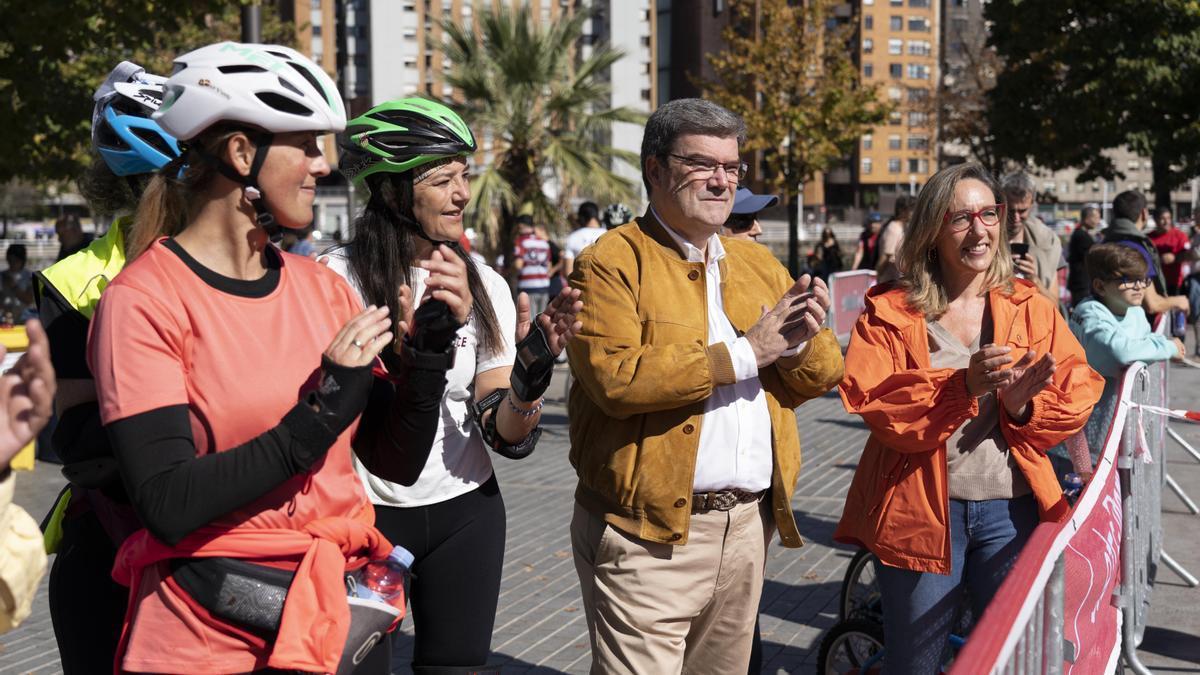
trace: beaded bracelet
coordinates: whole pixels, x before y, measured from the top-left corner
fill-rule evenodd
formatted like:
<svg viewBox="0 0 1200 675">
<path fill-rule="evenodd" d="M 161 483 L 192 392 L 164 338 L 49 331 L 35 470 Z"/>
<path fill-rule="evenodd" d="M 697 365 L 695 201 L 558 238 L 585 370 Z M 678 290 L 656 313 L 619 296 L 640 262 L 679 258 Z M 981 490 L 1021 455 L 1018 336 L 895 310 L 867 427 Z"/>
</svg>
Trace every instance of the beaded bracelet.
<svg viewBox="0 0 1200 675">
<path fill-rule="evenodd" d="M 529 418 L 540 412 L 544 405 L 544 397 L 540 398 L 532 408 L 526 409 L 518 408 L 513 402 L 511 395 L 506 397 L 506 401 L 513 412 L 525 418 Z"/>
</svg>

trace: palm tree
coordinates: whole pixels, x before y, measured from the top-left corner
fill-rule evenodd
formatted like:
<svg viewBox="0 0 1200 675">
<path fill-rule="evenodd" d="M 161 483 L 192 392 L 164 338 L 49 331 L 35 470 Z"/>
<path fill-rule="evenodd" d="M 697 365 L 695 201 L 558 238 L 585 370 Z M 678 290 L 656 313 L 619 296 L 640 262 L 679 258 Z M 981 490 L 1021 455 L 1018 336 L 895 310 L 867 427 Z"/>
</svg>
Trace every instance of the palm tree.
<svg viewBox="0 0 1200 675">
<path fill-rule="evenodd" d="M 545 23 L 536 22 L 525 3 L 515 9 L 503 4 L 475 13 L 478 31 L 444 20 L 445 53 L 452 65 L 445 81 L 461 92 L 464 103 L 455 103 L 479 138 L 492 141 L 491 161 L 479 171 L 472 184 L 472 202 L 466 214 L 469 224 L 504 251 L 509 246 L 514 218 L 523 209 L 532 209 L 535 218 L 544 223 L 560 223 L 567 196 L 582 191 L 596 200 L 631 201 L 637 195 L 633 183 L 613 171 L 614 159 L 638 166 L 638 154 L 613 148 L 606 141 L 613 122 L 644 124 L 646 115 L 625 107 L 612 108 L 607 72 L 625 54 L 606 45 L 595 45 L 589 57 L 577 59 L 577 48 L 589 13 L 582 12 Z M 543 189 L 548 180 L 558 184 L 558 204 L 553 203 Z"/>
</svg>

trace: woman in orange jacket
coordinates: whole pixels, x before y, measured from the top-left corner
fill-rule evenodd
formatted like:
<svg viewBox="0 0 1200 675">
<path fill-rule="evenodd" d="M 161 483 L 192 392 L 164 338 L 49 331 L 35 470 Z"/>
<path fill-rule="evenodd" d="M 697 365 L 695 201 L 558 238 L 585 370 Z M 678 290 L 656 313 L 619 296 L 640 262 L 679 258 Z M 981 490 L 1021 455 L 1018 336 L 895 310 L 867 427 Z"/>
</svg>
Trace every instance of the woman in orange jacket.
<svg viewBox="0 0 1200 675">
<path fill-rule="evenodd" d="M 993 178 L 979 165 L 963 164 L 936 173 L 919 195 L 899 257 L 904 278 L 872 289 L 849 345 L 841 394 L 847 411 L 861 415 L 871 432 L 851 486 L 834 539 L 868 548 L 879 558 L 878 572 L 888 646 L 885 668 L 889 673 L 937 673 L 963 590 L 968 591 L 976 617 L 982 613 L 1039 520 L 1060 520 L 1069 510 L 1045 451 L 1080 430 L 1103 389 L 1103 380 L 1089 368 L 1083 351 L 1052 302 L 1027 281 L 1014 277 L 1004 224 L 1005 208 Z"/>
</svg>

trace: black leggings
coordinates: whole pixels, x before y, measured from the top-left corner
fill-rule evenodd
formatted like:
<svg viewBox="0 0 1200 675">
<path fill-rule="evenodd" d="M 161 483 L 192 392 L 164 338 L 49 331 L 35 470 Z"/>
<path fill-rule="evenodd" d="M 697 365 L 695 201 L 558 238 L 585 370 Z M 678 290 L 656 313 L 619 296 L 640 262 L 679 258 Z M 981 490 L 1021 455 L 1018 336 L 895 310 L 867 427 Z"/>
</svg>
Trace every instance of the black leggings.
<svg viewBox="0 0 1200 675">
<path fill-rule="evenodd" d="M 485 665 L 488 659 L 498 600 L 505 542 L 506 520 L 504 503 L 494 476 L 477 489 L 447 501 L 419 507 L 403 508 L 376 506 L 376 526 L 394 544 L 405 547 L 414 554 L 413 579 L 409 597 L 415 632 L 413 666 L 474 667 Z"/>
<path fill-rule="evenodd" d="M 112 580 L 111 573 L 117 549 L 93 513 L 89 510 L 63 521 L 63 538 L 50 573 L 49 588 L 49 608 L 64 675 L 112 674 L 114 657 L 124 618 L 129 590 Z"/>
</svg>

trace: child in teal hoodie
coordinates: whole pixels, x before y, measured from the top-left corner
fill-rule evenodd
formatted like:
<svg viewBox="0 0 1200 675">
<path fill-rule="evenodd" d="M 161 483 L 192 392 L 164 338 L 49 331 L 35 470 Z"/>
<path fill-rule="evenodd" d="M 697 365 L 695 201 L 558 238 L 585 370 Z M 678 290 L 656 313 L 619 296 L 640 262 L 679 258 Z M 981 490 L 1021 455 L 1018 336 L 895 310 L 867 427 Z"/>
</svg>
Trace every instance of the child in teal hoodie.
<svg viewBox="0 0 1200 675">
<path fill-rule="evenodd" d="M 1168 338 L 1153 331 L 1142 308 L 1144 294 L 1151 281 L 1147 276 L 1148 266 L 1144 258 L 1136 249 L 1117 243 L 1095 245 L 1089 250 L 1085 262 L 1092 285 L 1092 297 L 1085 299 L 1074 308 L 1069 323 L 1070 328 L 1085 350 L 1089 365 L 1106 379 L 1105 391 L 1084 428 L 1094 465 L 1103 446 L 1117 401 L 1121 377 L 1127 367 L 1137 361 L 1148 363 L 1183 357 L 1186 349 L 1178 339 Z"/>
</svg>

